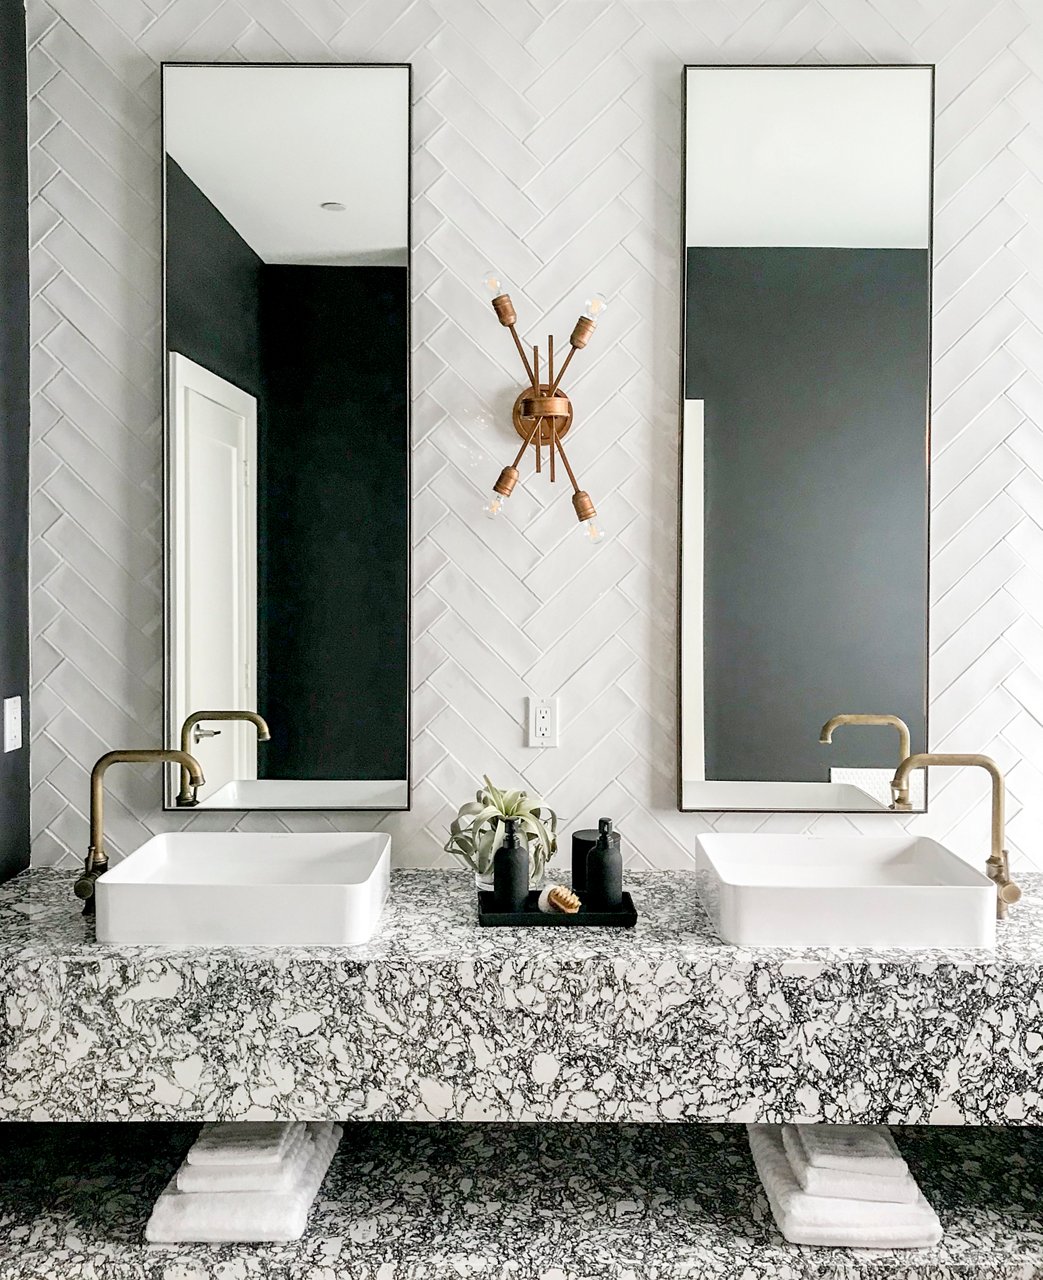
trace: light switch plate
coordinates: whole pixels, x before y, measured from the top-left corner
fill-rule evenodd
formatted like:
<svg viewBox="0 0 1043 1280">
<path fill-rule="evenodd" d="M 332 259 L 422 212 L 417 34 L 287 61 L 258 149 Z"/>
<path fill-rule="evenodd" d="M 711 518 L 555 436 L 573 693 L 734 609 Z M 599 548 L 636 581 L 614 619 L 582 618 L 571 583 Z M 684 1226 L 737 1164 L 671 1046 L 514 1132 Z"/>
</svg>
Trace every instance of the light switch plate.
<svg viewBox="0 0 1043 1280">
<path fill-rule="evenodd" d="M 5 699 L 3 705 L 3 728 L 4 752 L 10 752 L 20 749 L 22 745 L 22 701 L 20 696 Z"/>
<path fill-rule="evenodd" d="M 541 748 L 558 747 L 558 698 L 540 699 L 529 697 L 527 701 L 528 711 L 528 746 Z"/>
</svg>

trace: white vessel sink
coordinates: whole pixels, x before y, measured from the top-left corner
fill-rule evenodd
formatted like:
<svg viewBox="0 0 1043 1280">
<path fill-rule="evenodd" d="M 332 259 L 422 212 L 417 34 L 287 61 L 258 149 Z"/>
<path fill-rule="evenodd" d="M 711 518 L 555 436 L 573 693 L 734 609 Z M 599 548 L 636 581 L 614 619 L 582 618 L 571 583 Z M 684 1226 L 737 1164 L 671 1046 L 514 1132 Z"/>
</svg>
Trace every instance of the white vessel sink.
<svg viewBox="0 0 1043 1280">
<path fill-rule="evenodd" d="M 408 803 L 408 783 L 405 779 L 371 780 L 236 779 L 226 784 L 199 801 L 198 809 L 251 809 L 255 808 L 336 810 L 341 809 L 400 809 Z"/>
<path fill-rule="evenodd" d="M 714 927 L 725 942 L 747 946 L 955 947 L 995 947 L 996 889 L 988 877 L 933 840 L 903 835 L 884 837 L 831 837 L 714 833 L 696 838 L 697 889 Z"/>
<path fill-rule="evenodd" d="M 389 888 L 391 836 L 377 833 L 319 834 L 188 833 L 159 834 L 105 873 L 96 883 L 97 938 L 100 942 L 184 945 L 301 945 L 348 946 L 362 944 L 374 935 Z"/>
</svg>

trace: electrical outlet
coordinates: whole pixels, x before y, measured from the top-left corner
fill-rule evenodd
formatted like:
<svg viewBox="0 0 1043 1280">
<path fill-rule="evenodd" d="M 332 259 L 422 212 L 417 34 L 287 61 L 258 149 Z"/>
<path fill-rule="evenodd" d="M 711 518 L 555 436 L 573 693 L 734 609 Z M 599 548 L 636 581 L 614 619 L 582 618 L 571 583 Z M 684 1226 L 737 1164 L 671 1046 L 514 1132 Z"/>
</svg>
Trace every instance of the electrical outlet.
<svg viewBox="0 0 1043 1280">
<path fill-rule="evenodd" d="M 558 698 L 540 699 L 529 697 L 527 701 L 528 711 L 528 746 L 541 748 L 558 747 Z"/>
<path fill-rule="evenodd" d="M 22 745 L 22 702 L 21 697 L 12 697 L 4 700 L 3 707 L 3 732 L 4 752 L 10 752 L 20 749 Z"/>
</svg>

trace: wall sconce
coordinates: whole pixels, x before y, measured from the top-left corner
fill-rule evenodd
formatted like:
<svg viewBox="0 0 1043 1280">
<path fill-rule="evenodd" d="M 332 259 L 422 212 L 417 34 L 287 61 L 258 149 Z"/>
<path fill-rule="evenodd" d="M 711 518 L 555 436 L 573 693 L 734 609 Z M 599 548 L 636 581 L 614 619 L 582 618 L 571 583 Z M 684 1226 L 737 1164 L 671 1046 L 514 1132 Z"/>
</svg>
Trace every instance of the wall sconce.
<svg viewBox="0 0 1043 1280">
<path fill-rule="evenodd" d="M 556 482 L 556 459 L 560 458 L 573 488 L 572 503 L 585 534 L 596 544 L 604 538 L 604 531 L 596 519 L 596 510 L 589 494 L 580 487 L 561 442 L 573 423 L 573 410 L 570 399 L 560 385 L 575 353 L 587 345 L 607 304 L 603 296 L 597 293 L 588 301 L 586 310 L 577 321 L 570 338 L 570 349 L 560 369 L 555 373 L 553 336 L 548 336 L 546 380 L 541 380 L 539 347 L 534 345 L 531 364 L 515 328 L 517 316 L 509 295 L 501 290 L 500 280 L 491 272 L 487 272 L 482 282 L 492 295 L 492 306 L 501 324 L 510 331 L 530 383 L 517 395 L 512 412 L 513 425 L 522 442 L 513 463 L 503 469 L 493 488 L 493 494 L 484 510 L 490 519 L 498 515 L 518 482 L 520 462 L 530 445 L 535 449 L 535 472 L 543 470 L 543 452 L 546 447 L 550 482 Z"/>
</svg>

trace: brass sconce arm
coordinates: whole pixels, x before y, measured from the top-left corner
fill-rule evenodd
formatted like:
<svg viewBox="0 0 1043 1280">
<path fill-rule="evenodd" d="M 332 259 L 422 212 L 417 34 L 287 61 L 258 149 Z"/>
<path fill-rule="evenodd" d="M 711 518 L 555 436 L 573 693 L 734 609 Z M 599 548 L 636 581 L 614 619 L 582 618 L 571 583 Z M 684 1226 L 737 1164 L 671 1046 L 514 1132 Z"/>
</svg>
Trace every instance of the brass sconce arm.
<svg viewBox="0 0 1043 1280">
<path fill-rule="evenodd" d="M 596 327 L 596 323 L 587 317 L 583 316 L 578 319 L 570 338 L 570 350 L 555 380 L 551 374 L 551 389 L 549 394 L 553 396 L 566 372 L 576 351 L 585 348 Z"/>
<path fill-rule="evenodd" d="M 503 293 L 492 300 L 493 307 L 501 324 L 508 329 L 514 341 L 530 382 L 535 385 L 535 376 L 522 343 L 517 333 L 516 326 L 517 316 L 509 295 Z"/>
</svg>

